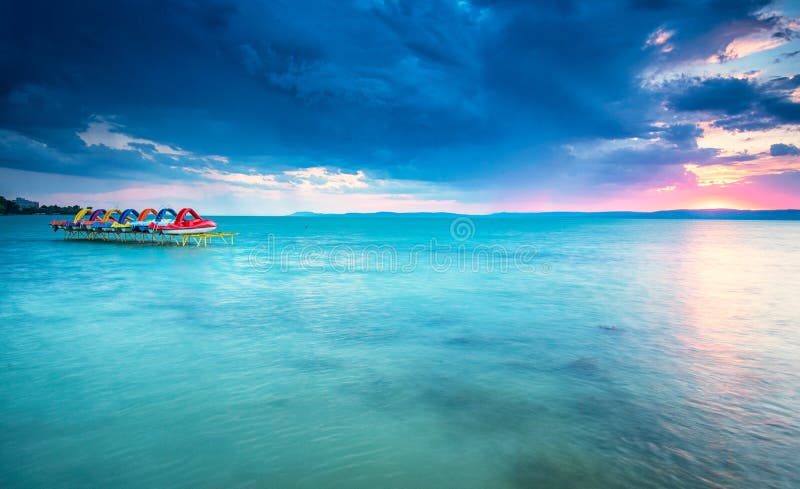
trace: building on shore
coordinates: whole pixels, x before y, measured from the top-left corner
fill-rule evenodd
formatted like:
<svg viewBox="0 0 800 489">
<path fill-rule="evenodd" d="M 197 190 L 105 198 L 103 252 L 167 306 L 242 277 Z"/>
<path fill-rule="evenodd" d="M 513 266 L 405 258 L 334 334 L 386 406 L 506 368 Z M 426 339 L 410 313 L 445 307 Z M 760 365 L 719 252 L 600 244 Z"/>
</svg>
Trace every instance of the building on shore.
<svg viewBox="0 0 800 489">
<path fill-rule="evenodd" d="M 20 209 L 37 208 L 39 207 L 39 203 L 35 201 L 31 201 L 20 197 L 17 197 L 14 201 L 19 208 Z"/>
</svg>

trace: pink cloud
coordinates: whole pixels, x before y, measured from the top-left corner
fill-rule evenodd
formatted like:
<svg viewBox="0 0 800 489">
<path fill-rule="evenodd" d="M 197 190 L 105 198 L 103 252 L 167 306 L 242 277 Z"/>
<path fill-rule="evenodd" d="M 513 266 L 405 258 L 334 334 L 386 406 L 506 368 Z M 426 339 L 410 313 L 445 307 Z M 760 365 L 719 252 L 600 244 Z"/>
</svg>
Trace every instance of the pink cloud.
<svg viewBox="0 0 800 489">
<path fill-rule="evenodd" d="M 716 185 L 723 186 L 738 183 L 746 183 L 753 177 L 767 175 L 775 175 L 800 171 L 800 158 L 793 156 L 764 156 L 753 160 L 734 163 L 702 165 L 692 164 L 683 165 L 686 171 L 692 173 L 697 179 L 697 185 L 701 187 Z"/>
</svg>

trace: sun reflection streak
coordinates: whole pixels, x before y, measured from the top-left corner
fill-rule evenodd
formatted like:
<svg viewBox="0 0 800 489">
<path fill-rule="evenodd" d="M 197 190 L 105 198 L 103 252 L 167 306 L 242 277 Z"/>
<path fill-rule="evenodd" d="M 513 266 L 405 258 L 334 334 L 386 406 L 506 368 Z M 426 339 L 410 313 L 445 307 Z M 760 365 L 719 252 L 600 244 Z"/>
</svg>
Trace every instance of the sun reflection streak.
<svg viewBox="0 0 800 489">
<path fill-rule="evenodd" d="M 684 327 L 675 333 L 676 340 L 680 342 L 689 367 L 688 375 L 694 387 L 690 401 L 713 416 L 723 415 L 728 422 L 747 423 L 754 432 L 768 432 L 771 426 L 792 426 L 790 405 L 777 405 L 773 413 L 758 413 L 747 409 L 750 400 L 761 397 L 781 399 L 787 397 L 780 392 L 782 383 L 769 376 L 760 366 L 766 360 L 788 362 L 786 384 L 797 382 L 796 373 L 800 365 L 793 351 L 800 345 L 800 334 L 788 344 L 779 342 L 763 328 L 770 327 L 759 319 L 769 314 L 791 321 L 797 318 L 797 312 L 792 306 L 792 290 L 797 293 L 798 284 L 776 284 L 772 278 L 766 256 L 787 253 L 785 265 L 797 267 L 797 259 L 792 259 L 790 250 L 796 246 L 768 234 L 766 229 L 752 224 L 746 228 L 742 223 L 717 221 L 692 223 L 686 237 L 685 256 L 679 261 L 678 276 Z M 766 303 L 758 298 L 772 298 Z"/>
</svg>

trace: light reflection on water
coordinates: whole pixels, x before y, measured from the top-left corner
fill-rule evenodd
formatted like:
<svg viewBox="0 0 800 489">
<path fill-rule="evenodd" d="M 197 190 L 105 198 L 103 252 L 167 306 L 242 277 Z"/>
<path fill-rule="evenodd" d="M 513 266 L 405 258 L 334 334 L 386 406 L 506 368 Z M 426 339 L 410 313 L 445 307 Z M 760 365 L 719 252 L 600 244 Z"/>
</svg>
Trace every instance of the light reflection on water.
<svg viewBox="0 0 800 489">
<path fill-rule="evenodd" d="M 800 327 L 796 299 L 800 286 L 800 224 L 788 222 L 477 219 L 468 245 L 536 246 L 550 273 L 434 271 L 422 265 L 409 274 L 366 269 L 345 273 L 309 272 L 293 262 L 284 271 L 253 268 L 249 254 L 272 232 L 281 246 L 392 245 L 402 254 L 418 243 L 452 240 L 448 218 L 219 218 L 221 226 L 242 232 L 236 247 L 199 250 L 62 242 L 44 230 L 44 216 L 0 220 L 0 452 L 1 487 L 605 487 L 797 487 L 800 482 L 793 465 L 800 445 Z"/>
</svg>

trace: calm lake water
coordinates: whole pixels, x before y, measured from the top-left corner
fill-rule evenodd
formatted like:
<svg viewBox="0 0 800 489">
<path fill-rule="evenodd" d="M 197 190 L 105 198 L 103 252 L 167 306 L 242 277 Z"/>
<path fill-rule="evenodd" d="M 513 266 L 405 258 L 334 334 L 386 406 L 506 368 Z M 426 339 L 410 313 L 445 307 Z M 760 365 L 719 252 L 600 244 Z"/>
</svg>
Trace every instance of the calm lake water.
<svg viewBox="0 0 800 489">
<path fill-rule="evenodd" d="M 65 241 L 47 228 L 48 216 L 0 218 L 0 488 L 138 487 L 203 488 L 784 488 L 800 487 L 800 222 L 583 219 L 413 218 L 318 217 L 218 218 L 222 230 L 240 231 L 236 246 L 201 249 Z"/>
</svg>

